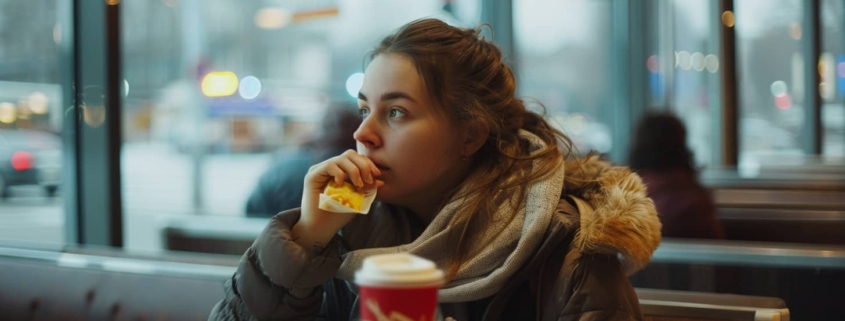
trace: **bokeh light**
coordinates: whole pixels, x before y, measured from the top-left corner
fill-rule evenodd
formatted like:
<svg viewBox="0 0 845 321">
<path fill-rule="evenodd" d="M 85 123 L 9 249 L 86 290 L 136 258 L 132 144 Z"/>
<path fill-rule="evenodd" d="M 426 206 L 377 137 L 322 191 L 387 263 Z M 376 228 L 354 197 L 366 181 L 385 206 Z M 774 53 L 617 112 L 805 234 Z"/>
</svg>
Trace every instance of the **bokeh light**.
<svg viewBox="0 0 845 321">
<path fill-rule="evenodd" d="M 801 26 L 798 22 L 794 22 L 789 25 L 788 32 L 790 36 L 791 37 L 796 40 L 800 40 L 802 36 L 802 30 Z"/>
<path fill-rule="evenodd" d="M 238 89 L 238 78 L 235 73 L 227 71 L 228 72 L 210 72 L 204 77 L 201 83 L 201 89 L 203 94 L 208 97 L 223 97 L 233 95 Z"/>
<path fill-rule="evenodd" d="M 38 114 L 46 114 L 48 110 L 49 101 L 46 95 L 39 91 L 37 91 L 30 94 L 28 98 L 28 107 L 33 113 Z"/>
<path fill-rule="evenodd" d="M 790 108 L 792 104 L 792 102 L 791 97 L 787 94 L 783 94 L 775 97 L 774 102 L 775 100 L 775 105 L 778 109 L 782 110 L 786 110 Z"/>
<path fill-rule="evenodd" d="M 770 90 L 773 96 L 775 96 L 775 97 L 787 94 L 788 88 L 787 84 L 783 81 L 779 80 L 774 82 L 770 85 Z"/>
<path fill-rule="evenodd" d="M 680 51 L 678 54 L 678 66 L 684 70 L 689 70 L 691 67 L 691 54 L 687 51 Z"/>
<path fill-rule="evenodd" d="M 699 52 L 696 52 L 691 55 L 690 59 L 691 67 L 697 71 L 703 71 L 705 68 L 705 57 L 703 53 Z"/>
<path fill-rule="evenodd" d="M 725 26 L 730 28 L 734 26 L 735 24 L 735 17 L 733 12 L 729 10 L 728 11 L 724 11 L 721 16 L 722 21 Z"/>
<path fill-rule="evenodd" d="M 647 66 L 648 70 L 652 73 L 658 73 L 659 71 L 659 63 L 658 59 L 656 55 L 651 55 L 647 60 Z"/>
<path fill-rule="evenodd" d="M 262 8 L 256 13 L 254 21 L 257 27 L 270 30 L 283 28 L 291 22 L 292 15 L 289 11 L 282 8 Z"/>
<path fill-rule="evenodd" d="M 98 128 L 104 123 L 106 111 L 104 107 L 100 105 L 92 106 L 82 105 L 83 117 L 84 122 L 89 126 L 93 128 Z"/>
<path fill-rule="evenodd" d="M 842 78 L 845 78 L 845 61 L 838 63 L 836 69 L 838 76 Z"/>
<path fill-rule="evenodd" d="M 357 98 L 361 87 L 363 83 L 364 75 L 363 73 L 354 73 L 347 78 L 346 85 L 346 89 L 349 95 L 353 97 L 353 98 Z"/>
<path fill-rule="evenodd" d="M 53 29 L 52 33 L 53 39 L 55 44 L 61 44 L 62 40 L 62 30 L 61 25 L 57 24 L 56 24 Z"/>
<path fill-rule="evenodd" d="M 710 54 L 705 57 L 705 62 L 706 68 L 709 72 L 714 73 L 718 71 L 720 64 L 719 65 L 719 60 L 717 56 L 712 54 Z"/>
<path fill-rule="evenodd" d="M 240 96 L 245 99 L 253 99 L 259 96 L 261 92 L 262 88 L 262 84 L 260 80 L 253 76 L 245 76 L 240 82 L 238 91 Z"/>
<path fill-rule="evenodd" d="M 14 122 L 16 119 L 16 112 L 15 105 L 11 103 L 7 102 L 2 102 L 4 103 L 0 103 L 0 122 L 9 124 Z"/>
</svg>

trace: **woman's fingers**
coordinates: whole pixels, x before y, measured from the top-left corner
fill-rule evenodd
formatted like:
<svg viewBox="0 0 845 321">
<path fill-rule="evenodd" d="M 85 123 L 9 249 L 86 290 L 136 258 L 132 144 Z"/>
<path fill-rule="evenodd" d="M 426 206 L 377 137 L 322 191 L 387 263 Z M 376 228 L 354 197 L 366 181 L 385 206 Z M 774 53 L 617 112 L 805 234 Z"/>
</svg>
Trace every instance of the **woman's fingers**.
<svg viewBox="0 0 845 321">
<path fill-rule="evenodd" d="M 380 170 L 371 159 L 365 156 L 361 155 L 359 155 L 363 158 L 364 158 L 369 165 L 371 169 L 371 171 L 375 176 L 379 176 L 381 175 L 381 171 Z"/>
<path fill-rule="evenodd" d="M 342 184 L 347 176 L 347 174 L 344 169 L 334 162 L 329 162 L 331 163 L 326 164 L 326 168 L 325 173 L 333 179 L 337 184 Z"/>
<path fill-rule="evenodd" d="M 339 157 L 335 159 L 335 164 L 340 168 L 348 175 L 350 182 L 354 185 L 362 188 L 365 184 L 361 171 L 357 165 L 348 157 Z"/>
<path fill-rule="evenodd" d="M 312 188 L 322 188 L 329 180 L 333 180 L 339 184 L 348 178 L 353 185 L 367 189 L 381 187 L 385 183 L 375 179 L 382 174 L 374 163 L 367 157 L 359 154 L 353 150 L 348 150 L 342 154 L 325 161 L 312 167 L 306 177 L 306 185 L 314 186 Z"/>
<path fill-rule="evenodd" d="M 356 152 L 349 151 L 342 156 L 347 157 L 358 169 L 360 173 L 365 184 L 374 184 L 375 176 L 380 175 L 377 168 L 371 160 L 365 156 L 361 155 Z"/>
</svg>

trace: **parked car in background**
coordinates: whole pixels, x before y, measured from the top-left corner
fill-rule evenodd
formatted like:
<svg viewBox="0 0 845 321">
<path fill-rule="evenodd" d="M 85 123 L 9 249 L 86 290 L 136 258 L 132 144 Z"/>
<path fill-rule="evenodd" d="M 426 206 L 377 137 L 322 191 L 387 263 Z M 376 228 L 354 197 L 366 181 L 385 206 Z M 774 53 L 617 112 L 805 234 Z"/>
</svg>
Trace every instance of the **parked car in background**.
<svg viewBox="0 0 845 321">
<path fill-rule="evenodd" d="M 55 196 L 61 181 L 61 139 L 58 135 L 40 131 L 26 130 L 0 129 L 0 198 L 4 199 L 10 196 L 10 186 L 37 185 L 43 187 L 48 196 Z"/>
</svg>

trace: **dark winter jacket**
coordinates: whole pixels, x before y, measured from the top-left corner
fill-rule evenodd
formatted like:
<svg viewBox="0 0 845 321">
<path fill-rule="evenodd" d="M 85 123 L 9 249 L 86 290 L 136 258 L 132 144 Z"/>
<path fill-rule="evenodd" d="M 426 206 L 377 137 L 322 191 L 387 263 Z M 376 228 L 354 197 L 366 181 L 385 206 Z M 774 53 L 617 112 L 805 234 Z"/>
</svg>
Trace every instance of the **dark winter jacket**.
<svg viewBox="0 0 845 321">
<path fill-rule="evenodd" d="M 542 242 L 526 264 L 522 266 L 496 295 L 472 302 L 440 304 L 440 315 L 458 320 L 642 320 L 637 297 L 626 276 L 645 266 L 660 241 L 660 224 L 653 205 L 639 177 L 625 168 L 613 167 L 592 157 L 578 170 L 568 172 L 563 195 Z M 244 255 L 236 272 L 226 284 L 226 298 L 214 307 L 208 320 L 357 320 L 358 308 L 355 286 L 349 282 L 334 278 L 344 252 L 375 244 L 383 246 L 408 243 L 421 233 L 425 226 L 408 214 L 398 221 L 392 233 L 372 232 L 375 240 L 343 239 L 343 229 L 319 255 L 313 255 L 292 241 L 290 231 L 299 219 L 299 210 L 291 210 L 276 215 Z M 365 229 L 367 220 L 377 220 L 381 218 L 369 214 L 357 218 L 345 228 Z"/>
</svg>

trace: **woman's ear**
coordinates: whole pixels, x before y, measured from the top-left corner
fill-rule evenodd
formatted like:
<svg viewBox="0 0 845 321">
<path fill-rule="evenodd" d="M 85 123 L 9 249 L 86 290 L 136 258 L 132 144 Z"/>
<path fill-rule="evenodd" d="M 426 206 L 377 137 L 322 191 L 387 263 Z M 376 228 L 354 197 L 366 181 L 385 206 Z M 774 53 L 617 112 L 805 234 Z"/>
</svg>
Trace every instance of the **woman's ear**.
<svg viewBox="0 0 845 321">
<path fill-rule="evenodd" d="M 485 143 L 489 135 L 489 126 L 484 121 L 472 121 L 466 128 L 466 137 L 463 145 L 462 156 L 468 157 L 476 153 Z"/>
</svg>

